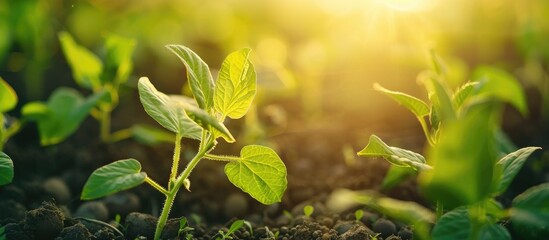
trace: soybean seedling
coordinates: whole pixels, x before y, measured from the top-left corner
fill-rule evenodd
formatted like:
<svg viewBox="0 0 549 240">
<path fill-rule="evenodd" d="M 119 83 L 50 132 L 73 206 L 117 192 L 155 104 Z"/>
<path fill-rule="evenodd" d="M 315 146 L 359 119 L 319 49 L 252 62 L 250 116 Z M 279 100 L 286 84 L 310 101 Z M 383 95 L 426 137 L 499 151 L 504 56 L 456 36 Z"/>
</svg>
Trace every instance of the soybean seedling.
<svg viewBox="0 0 549 240">
<path fill-rule="evenodd" d="M 187 233 L 194 230 L 194 228 L 190 227 L 186 218 L 184 217 L 182 217 L 179 222 L 179 226 L 177 234 L 177 237 L 178 239 L 183 232 L 185 234 L 187 238 L 192 237 L 192 235 L 188 234 Z"/>
<path fill-rule="evenodd" d="M 230 143 L 236 141 L 223 123 L 226 118 L 237 119 L 245 115 L 255 95 L 256 89 L 256 74 L 253 66 L 248 57 L 250 50 L 244 49 L 231 53 L 223 62 L 217 80 L 213 81 L 208 65 L 195 53 L 187 47 L 179 45 L 168 45 L 167 48 L 177 55 L 186 67 L 188 79 L 194 98 L 178 95 L 167 95 L 157 90 L 145 76 L 138 81 L 140 99 L 146 112 L 162 126 L 175 134 L 174 143 L 174 152 L 169 180 L 166 189 L 142 172 L 140 163 L 134 159 L 126 159 L 113 162 L 94 171 L 85 184 L 81 197 L 85 200 L 98 198 L 131 188 L 146 182 L 167 197 L 155 231 L 155 240 L 160 238 L 176 195 L 182 186 L 190 187 L 189 175 L 199 162 L 203 159 L 228 162 L 225 166 L 225 172 L 230 182 L 263 204 L 269 204 L 280 202 L 287 185 L 285 165 L 275 152 L 267 147 L 255 145 L 243 146 L 239 156 L 227 156 L 210 153 L 218 143 L 217 139 L 221 138 Z M 182 172 L 178 171 L 181 149 L 181 141 L 183 137 L 200 141 L 197 153 L 187 164 Z"/>
<path fill-rule="evenodd" d="M 305 206 L 304 206 L 303 210 L 304 214 L 306 217 L 310 217 L 314 211 L 314 207 L 311 205 L 307 205 Z"/>
<path fill-rule="evenodd" d="M 229 239 L 233 239 L 231 235 L 239 229 L 243 227 L 244 223 L 244 220 L 238 220 L 234 222 L 233 222 L 229 228 L 227 232 L 222 231 L 224 230 L 219 230 L 218 234 L 221 235 L 215 239 L 218 240 L 222 240 Z"/>
<path fill-rule="evenodd" d="M 355 211 L 354 214 L 356 221 L 360 221 L 364 215 L 364 211 L 361 209 L 359 209 Z"/>
</svg>

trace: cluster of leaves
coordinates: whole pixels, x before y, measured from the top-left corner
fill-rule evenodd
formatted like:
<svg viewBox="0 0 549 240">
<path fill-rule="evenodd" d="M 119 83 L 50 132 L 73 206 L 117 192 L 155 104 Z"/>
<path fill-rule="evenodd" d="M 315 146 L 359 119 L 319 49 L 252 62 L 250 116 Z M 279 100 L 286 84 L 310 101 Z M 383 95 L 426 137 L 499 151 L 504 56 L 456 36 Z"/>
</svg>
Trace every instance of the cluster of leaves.
<svg viewBox="0 0 549 240">
<path fill-rule="evenodd" d="M 402 203 L 393 203 L 387 198 L 365 198 L 362 194 L 361 202 L 377 206 L 390 215 L 415 225 L 420 237 L 428 238 L 428 225 L 417 219 L 428 219 L 437 220 L 431 236 L 435 239 L 510 239 L 510 233 L 497 222 L 510 218 L 518 232 L 534 237 L 544 235 L 549 224 L 547 206 L 549 199 L 549 184 L 533 187 L 514 199 L 511 209 L 505 210 L 494 198 L 503 193 L 508 187 L 529 156 L 540 147 L 526 147 L 507 154 L 512 149 L 500 128 L 503 103 L 509 103 L 523 114 L 527 113 L 526 101 L 522 89 L 517 81 L 510 75 L 498 69 L 490 67 L 479 67 L 473 76 L 474 81 L 465 83 L 453 92 L 445 85 L 443 66 L 435 57 L 435 71 L 427 71 L 419 75 L 419 80 L 426 86 L 430 100 L 429 104 L 415 97 L 399 92 L 387 90 L 376 83 L 373 88 L 390 97 L 413 113 L 420 122 L 429 144 L 426 150 L 426 156 L 404 149 L 387 145 L 378 137 L 372 134 L 368 145 L 357 154 L 364 157 L 381 157 L 393 164 L 384 182 L 385 187 L 392 186 L 410 175 L 419 174 L 419 183 L 425 196 L 437 203 L 437 218 L 433 218 L 430 210 L 413 207 L 414 211 L 395 211 L 403 207 Z M 442 216 L 444 208 L 451 210 Z M 523 231 L 528 224 L 528 232 Z"/>
<path fill-rule="evenodd" d="M 223 123 L 226 118 L 237 119 L 245 115 L 252 102 L 256 92 L 256 72 L 249 58 L 250 49 L 243 49 L 232 53 L 223 61 L 217 80 L 213 80 L 208 65 L 195 53 L 187 47 L 179 45 L 168 45 L 167 48 L 177 55 L 186 67 L 188 80 L 194 99 L 183 95 L 167 95 L 157 90 L 147 77 L 142 77 L 138 83 L 140 99 L 146 112 L 164 128 L 175 134 L 174 141 L 175 145 L 173 162 L 167 189 L 163 187 L 148 177 L 146 173 L 141 171 L 141 164 L 135 159 L 119 160 L 100 168 L 93 172 L 84 187 L 81 199 L 93 199 L 98 198 L 131 188 L 146 182 L 166 196 L 166 201 L 156 229 L 155 239 L 159 238 L 168 216 L 173 201 L 180 187 L 191 188 L 188 176 L 202 158 L 228 162 L 225 166 L 225 174 L 233 184 L 263 204 L 271 204 L 280 201 L 287 185 L 285 165 L 273 150 L 265 146 L 251 145 L 243 147 L 239 156 L 223 156 L 210 153 L 218 143 L 216 139 L 221 138 L 230 143 L 235 142 L 234 137 Z M 201 143 L 195 156 L 181 173 L 178 170 L 182 138 L 197 139 Z"/>
</svg>

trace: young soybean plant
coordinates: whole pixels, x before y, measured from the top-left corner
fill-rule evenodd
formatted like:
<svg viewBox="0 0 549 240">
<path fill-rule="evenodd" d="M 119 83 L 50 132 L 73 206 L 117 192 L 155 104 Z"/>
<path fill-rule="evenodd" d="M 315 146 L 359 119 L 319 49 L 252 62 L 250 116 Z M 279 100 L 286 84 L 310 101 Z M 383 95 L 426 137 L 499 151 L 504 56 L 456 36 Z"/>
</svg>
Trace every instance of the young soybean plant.
<svg viewBox="0 0 549 240">
<path fill-rule="evenodd" d="M 231 53 L 223 62 L 216 82 L 214 82 L 207 64 L 195 53 L 187 47 L 179 45 L 168 45 L 167 48 L 177 55 L 186 66 L 188 81 L 195 99 L 180 95 L 167 95 L 157 90 L 145 76 L 140 79 L 138 85 L 140 99 L 146 112 L 162 126 L 175 134 L 173 161 L 167 189 L 147 176 L 141 169 L 140 163 L 134 159 L 120 160 L 102 167 L 93 172 L 84 187 L 81 198 L 85 200 L 98 198 L 131 188 L 146 182 L 165 195 L 166 200 L 155 231 L 155 239 L 160 239 L 162 231 L 177 193 L 181 187 L 190 188 L 189 175 L 199 162 L 203 159 L 228 162 L 225 166 L 225 173 L 233 184 L 263 204 L 271 204 L 280 201 L 287 185 L 285 165 L 273 150 L 265 146 L 251 145 L 243 147 L 239 156 L 223 156 L 210 153 L 218 143 L 217 139 L 222 138 L 229 143 L 236 141 L 223 123 L 226 117 L 237 119 L 244 116 L 251 104 L 256 92 L 256 75 L 254 67 L 248 58 L 250 50 L 244 49 Z M 182 172 L 178 172 L 182 137 L 200 140 L 198 151 Z"/>
</svg>

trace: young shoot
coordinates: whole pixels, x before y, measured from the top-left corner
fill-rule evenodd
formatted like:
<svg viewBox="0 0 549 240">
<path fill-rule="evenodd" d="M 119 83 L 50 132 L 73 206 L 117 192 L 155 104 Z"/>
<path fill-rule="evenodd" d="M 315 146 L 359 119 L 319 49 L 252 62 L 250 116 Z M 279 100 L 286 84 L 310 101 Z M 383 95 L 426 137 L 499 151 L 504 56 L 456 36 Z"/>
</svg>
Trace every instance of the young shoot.
<svg viewBox="0 0 549 240">
<path fill-rule="evenodd" d="M 303 212 L 306 217 L 310 217 L 314 211 L 314 207 L 311 205 L 306 205 L 305 207 L 304 205 Z"/>
<path fill-rule="evenodd" d="M 364 215 L 364 211 L 361 209 L 359 209 L 354 212 L 354 213 L 356 221 L 360 221 Z"/>
<path fill-rule="evenodd" d="M 219 230 L 218 234 L 221 235 L 215 239 L 217 240 L 222 240 L 229 239 L 233 239 L 231 235 L 237 231 L 238 229 L 242 228 L 244 224 L 244 220 L 238 220 L 234 222 L 233 222 L 229 228 L 227 232 L 222 231 L 224 230 Z"/>
<path fill-rule="evenodd" d="M 216 81 L 212 78 L 208 65 L 195 53 L 187 47 L 179 45 L 168 45 L 167 48 L 177 55 L 186 67 L 188 79 L 194 98 L 178 95 L 168 95 L 158 91 L 146 77 L 141 78 L 138 83 L 140 99 L 145 111 L 162 126 L 174 134 L 174 151 L 169 179 L 165 188 L 141 171 L 141 164 L 135 159 L 119 160 L 98 169 L 92 173 L 85 185 L 81 197 L 85 200 L 99 198 L 146 183 L 165 195 L 166 200 L 157 224 L 155 235 L 156 240 L 160 238 L 176 195 L 182 186 L 190 187 L 189 175 L 203 158 L 226 163 L 225 172 L 230 182 L 263 204 L 279 203 L 287 186 L 286 167 L 275 151 L 267 147 L 256 145 L 249 145 L 242 148 L 239 156 L 216 155 L 212 151 L 222 139 L 229 144 L 236 141 L 223 122 L 226 118 L 237 119 L 244 116 L 251 104 L 256 92 L 256 75 L 254 67 L 248 58 L 250 50 L 244 49 L 231 53 L 223 62 Z M 183 171 L 179 171 L 182 137 L 200 141 L 196 155 L 186 165 Z"/>
</svg>

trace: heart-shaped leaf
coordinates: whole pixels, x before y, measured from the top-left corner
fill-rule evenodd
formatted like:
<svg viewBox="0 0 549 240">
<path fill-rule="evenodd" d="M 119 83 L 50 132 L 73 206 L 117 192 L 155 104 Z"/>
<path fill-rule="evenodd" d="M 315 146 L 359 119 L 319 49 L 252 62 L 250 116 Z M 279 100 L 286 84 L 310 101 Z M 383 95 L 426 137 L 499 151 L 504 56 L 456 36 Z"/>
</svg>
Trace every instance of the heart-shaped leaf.
<svg viewBox="0 0 549 240">
<path fill-rule="evenodd" d="M 283 162 L 273 150 L 267 147 L 255 145 L 250 145 L 242 148 L 239 161 L 232 161 L 225 166 L 225 172 L 231 182 L 238 187 L 263 204 L 270 204 L 281 201 L 282 196 L 287 186 L 286 172 L 286 168 Z"/>
<path fill-rule="evenodd" d="M 120 191 L 129 189 L 142 184 L 147 176 L 145 172 L 141 172 L 141 165 L 136 159 L 125 159 L 123 160 L 119 160 L 104 166 L 94 171 L 87 181 L 83 189 L 81 196 L 81 200 L 89 200 L 111 195 Z"/>
<path fill-rule="evenodd" d="M 18 99 L 16 93 L 12 87 L 0 77 L 0 114 L 9 111 L 15 107 L 18 101 Z"/>
<path fill-rule="evenodd" d="M 40 136 L 42 145 L 50 145 L 59 143 L 76 131 L 82 122 L 87 116 L 90 111 L 97 103 L 102 98 L 106 96 L 107 92 L 102 91 L 85 98 L 73 89 L 67 88 L 59 88 L 54 91 L 48 100 L 47 104 L 48 110 L 45 116 L 37 118 Z"/>
<path fill-rule="evenodd" d="M 208 65 L 195 53 L 190 49 L 184 46 L 180 45 L 167 45 L 166 47 L 180 58 L 186 68 L 188 80 L 193 94 L 200 108 L 208 110 L 213 106 L 213 97 L 215 84 L 211 75 Z"/>
<path fill-rule="evenodd" d="M 222 65 L 216 83 L 214 94 L 214 106 L 216 110 L 224 116 L 227 116 L 233 119 L 237 119 L 243 117 L 248 110 L 252 102 L 256 92 L 256 75 L 254 67 L 248 59 L 250 49 L 245 48 L 238 51 L 234 52 L 227 56 Z"/>
<path fill-rule="evenodd" d="M 497 186 L 494 193 L 498 195 L 504 192 L 508 187 L 520 170 L 526 161 L 529 156 L 536 150 L 541 149 L 540 147 L 525 147 L 514 152 L 510 153 L 497 162 L 496 168 L 500 168 L 502 170 L 497 181 L 496 179 Z"/>
<path fill-rule="evenodd" d="M 374 85 L 374 89 L 387 95 L 397 102 L 405 107 L 415 115 L 416 117 L 421 118 L 429 114 L 430 110 L 426 103 L 421 100 L 417 98 L 404 93 L 389 90 L 384 88 L 380 85 L 376 83 Z"/>
<path fill-rule="evenodd" d="M 405 167 L 410 167 L 416 170 L 425 169 L 431 169 L 431 166 L 427 165 L 424 157 L 417 153 L 407 150 L 395 147 L 389 146 L 383 142 L 380 138 L 375 135 L 371 135 L 368 145 L 364 149 L 357 153 L 359 156 L 366 157 L 381 157 L 385 159 L 391 163 L 398 166 Z"/>
<path fill-rule="evenodd" d="M 10 183 L 13 179 L 14 173 L 14 169 L 13 162 L 8 155 L 3 152 L 0 152 L 0 186 L 3 185 Z"/>
<path fill-rule="evenodd" d="M 185 109 L 181 107 L 177 100 L 175 100 L 169 96 L 157 90 L 146 77 L 141 77 L 138 83 L 138 88 L 140 99 L 145 111 L 162 126 L 172 132 L 180 134 L 181 136 L 196 139 L 201 139 L 201 128 L 186 114 Z"/>
</svg>

